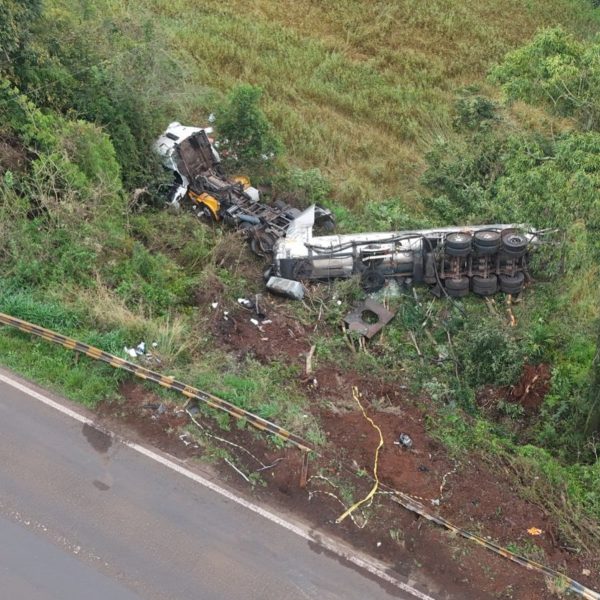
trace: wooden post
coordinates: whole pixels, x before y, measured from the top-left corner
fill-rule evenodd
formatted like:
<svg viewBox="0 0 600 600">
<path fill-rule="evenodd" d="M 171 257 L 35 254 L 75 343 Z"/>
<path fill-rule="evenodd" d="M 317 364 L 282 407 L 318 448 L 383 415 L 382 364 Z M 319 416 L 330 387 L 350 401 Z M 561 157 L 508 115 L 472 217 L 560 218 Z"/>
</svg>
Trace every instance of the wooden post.
<svg viewBox="0 0 600 600">
<path fill-rule="evenodd" d="M 308 457 L 309 453 L 304 450 L 302 458 L 302 464 L 300 478 L 300 488 L 304 489 L 307 485 L 308 465 Z"/>
</svg>

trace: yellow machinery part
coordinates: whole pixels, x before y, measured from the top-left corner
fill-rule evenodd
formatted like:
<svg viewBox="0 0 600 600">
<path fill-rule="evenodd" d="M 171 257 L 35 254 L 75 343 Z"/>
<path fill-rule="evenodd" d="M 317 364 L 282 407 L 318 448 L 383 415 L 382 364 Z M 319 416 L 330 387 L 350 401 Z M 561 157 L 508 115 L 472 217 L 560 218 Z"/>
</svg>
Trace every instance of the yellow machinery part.
<svg viewBox="0 0 600 600">
<path fill-rule="evenodd" d="M 232 178 L 234 182 L 240 183 L 243 187 L 244 190 L 251 186 L 251 183 L 249 178 L 245 176 L 236 176 Z"/>
<path fill-rule="evenodd" d="M 206 193 L 199 194 L 189 191 L 188 193 L 191 199 L 197 204 L 205 206 L 209 209 L 215 221 L 219 221 L 220 219 L 219 213 L 220 207 L 220 202 L 214 197 Z"/>
</svg>

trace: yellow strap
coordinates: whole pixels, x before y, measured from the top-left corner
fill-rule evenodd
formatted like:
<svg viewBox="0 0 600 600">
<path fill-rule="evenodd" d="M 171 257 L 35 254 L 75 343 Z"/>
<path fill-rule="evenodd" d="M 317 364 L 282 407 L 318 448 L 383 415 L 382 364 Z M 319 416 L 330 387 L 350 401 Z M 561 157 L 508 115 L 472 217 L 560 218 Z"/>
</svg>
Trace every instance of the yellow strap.
<svg viewBox="0 0 600 600">
<path fill-rule="evenodd" d="M 341 516 L 336 519 L 336 524 L 341 523 L 344 519 L 355 511 L 358 507 L 372 499 L 379 487 L 378 470 L 378 463 L 379 453 L 384 444 L 383 436 L 381 430 L 367 414 L 360 401 L 358 389 L 354 386 L 352 391 L 354 400 L 356 401 L 362 411 L 363 415 L 376 430 L 379 434 L 379 443 L 376 450 L 374 463 L 373 474 L 375 480 L 375 484 L 367 496 L 353 505 L 344 512 Z"/>
</svg>

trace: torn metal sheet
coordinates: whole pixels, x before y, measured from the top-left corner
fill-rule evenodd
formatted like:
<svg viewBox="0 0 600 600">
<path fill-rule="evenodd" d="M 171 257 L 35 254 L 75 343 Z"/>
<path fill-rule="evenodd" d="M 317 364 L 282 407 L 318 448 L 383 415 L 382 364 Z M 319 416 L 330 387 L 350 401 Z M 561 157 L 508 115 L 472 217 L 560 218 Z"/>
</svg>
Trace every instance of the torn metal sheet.
<svg viewBox="0 0 600 600">
<path fill-rule="evenodd" d="M 355 331 L 369 339 L 377 333 L 388 323 L 392 320 L 396 313 L 389 310 L 386 307 L 372 299 L 368 299 L 360 303 L 354 307 L 352 311 L 348 313 L 344 319 L 349 331 Z"/>
</svg>

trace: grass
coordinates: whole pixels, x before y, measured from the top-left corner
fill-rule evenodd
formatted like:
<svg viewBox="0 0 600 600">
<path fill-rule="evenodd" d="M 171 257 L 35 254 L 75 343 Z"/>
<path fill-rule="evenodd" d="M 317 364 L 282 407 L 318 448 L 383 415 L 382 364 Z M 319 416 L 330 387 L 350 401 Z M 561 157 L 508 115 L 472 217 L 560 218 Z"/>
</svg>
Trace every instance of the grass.
<svg viewBox="0 0 600 600">
<path fill-rule="evenodd" d="M 5 327 L 0 332 L 0 353 L 3 365 L 47 388 L 89 408 L 93 408 L 103 401 L 119 397 L 118 387 L 126 375 L 107 366 L 84 359 L 77 361 L 74 353 L 43 341 L 33 340 L 19 332 L 12 331 Z"/>
<path fill-rule="evenodd" d="M 418 178 L 423 168 L 423 153 L 436 138 L 452 135 L 451 114 L 456 89 L 483 81 L 489 67 L 531 36 L 538 28 L 560 24 L 585 37 L 592 35 L 599 22 L 598 13 L 584 0 L 478 2 L 474 0 L 418 2 L 414 0 L 366 2 L 362 0 L 282 3 L 271 0 L 218 2 L 214 0 L 203 3 L 201 10 L 181 0 L 151 3 L 139 0 L 125 4 L 107 0 L 97 4 L 97 15 L 108 12 L 132 38 L 131 24 L 147 25 L 166 40 L 166 50 L 180 74 L 176 89 L 158 89 L 174 112 L 164 119 L 202 123 L 232 86 L 243 81 L 259 85 L 265 90 L 265 110 L 283 139 L 290 163 L 304 167 L 319 167 L 332 180 L 336 198 L 347 206 L 359 207 L 364 201 L 397 198 L 409 206 L 418 208 Z"/>
</svg>

